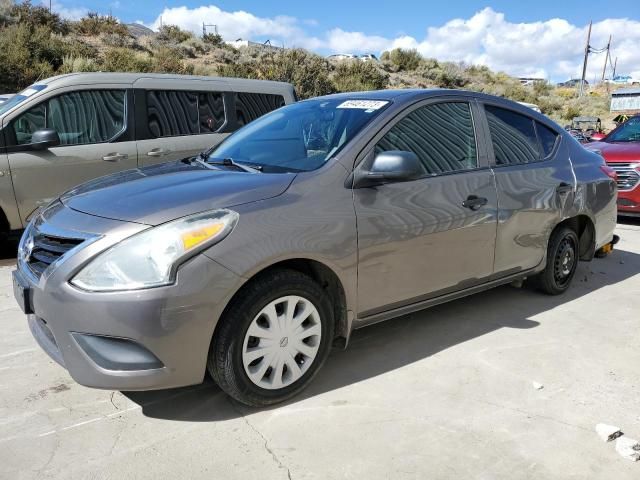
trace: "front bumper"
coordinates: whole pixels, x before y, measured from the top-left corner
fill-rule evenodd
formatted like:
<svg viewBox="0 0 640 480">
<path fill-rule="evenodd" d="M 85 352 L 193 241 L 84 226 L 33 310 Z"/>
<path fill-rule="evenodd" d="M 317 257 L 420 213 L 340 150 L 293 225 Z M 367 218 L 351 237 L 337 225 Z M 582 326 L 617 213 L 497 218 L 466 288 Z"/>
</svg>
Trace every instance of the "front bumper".
<svg viewBox="0 0 640 480">
<path fill-rule="evenodd" d="M 204 377 L 209 346 L 218 319 L 230 296 L 241 280 L 237 275 L 204 255 L 196 255 L 178 269 L 176 284 L 169 286 L 138 291 L 99 293 L 83 291 L 70 284 L 69 280 L 87 260 L 116 242 L 126 225 L 116 225 L 113 221 L 85 215 L 65 209 L 64 216 L 59 217 L 68 226 L 75 223 L 101 237 L 85 248 L 81 248 L 45 273 L 37 280 L 23 263 L 19 262 L 18 274 L 27 284 L 32 312 L 28 317 L 29 327 L 40 346 L 57 362 L 66 368 L 75 381 L 89 387 L 120 390 L 145 390 L 177 387 L 200 383 Z M 46 221 L 54 224 L 58 218 L 54 216 Z M 114 227 L 113 238 L 105 232 Z"/>
<path fill-rule="evenodd" d="M 636 216 L 640 216 L 640 187 L 637 187 L 631 190 L 623 191 L 618 191 L 618 201 L 617 199 L 618 214 L 623 215 Z"/>
</svg>

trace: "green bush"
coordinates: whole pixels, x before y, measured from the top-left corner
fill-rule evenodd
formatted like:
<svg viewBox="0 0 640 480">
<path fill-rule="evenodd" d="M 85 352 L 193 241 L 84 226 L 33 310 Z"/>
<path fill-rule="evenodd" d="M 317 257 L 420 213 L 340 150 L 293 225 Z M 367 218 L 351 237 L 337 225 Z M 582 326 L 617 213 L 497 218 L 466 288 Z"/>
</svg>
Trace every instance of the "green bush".
<svg viewBox="0 0 640 480">
<path fill-rule="evenodd" d="M 416 49 L 407 49 L 397 48 L 390 51 L 383 52 L 381 59 L 384 66 L 392 72 L 405 71 L 411 71 L 416 70 L 422 61 L 422 57 Z"/>
<path fill-rule="evenodd" d="M 160 73 L 192 74 L 194 69 L 193 65 L 185 64 L 180 53 L 173 49 L 165 47 L 154 51 L 151 60 L 151 67 L 153 72 Z"/>
<path fill-rule="evenodd" d="M 65 56 L 63 59 L 63 63 L 57 73 L 61 74 L 85 72 L 95 72 L 100 70 L 98 63 L 94 58 L 78 57 Z"/>
<path fill-rule="evenodd" d="M 194 35 L 190 32 L 182 30 L 179 26 L 173 25 L 163 25 L 159 30 L 157 37 L 158 41 L 171 44 L 179 44 L 187 40 Z"/>
<path fill-rule="evenodd" d="M 50 12 L 49 9 L 41 5 L 37 6 L 33 6 L 29 0 L 20 3 L 4 2 L 10 4 L 1 8 L 4 12 L 2 16 L 6 23 L 15 23 L 33 28 L 40 27 L 44 27 L 52 32 L 65 35 L 69 33 L 69 23 L 61 18 L 58 14 Z"/>
<path fill-rule="evenodd" d="M 388 75 L 380 71 L 376 65 L 372 62 L 365 62 L 358 60 L 344 61 L 337 64 L 333 77 L 333 81 L 337 91 L 342 92 L 356 91 L 375 90 L 383 89 L 387 87 L 389 79 Z"/>
<path fill-rule="evenodd" d="M 63 64 L 63 52 L 59 42 L 52 41 L 51 31 L 46 27 L 34 27 L 27 24 L 14 24 L 0 30 L 0 77 L 0 91 L 17 91 L 31 84 L 40 78 L 45 78 L 51 76 L 55 70 Z"/>
<path fill-rule="evenodd" d="M 335 92 L 335 87 L 329 76 L 329 64 L 325 59 L 317 55 L 301 49 L 289 49 L 272 52 L 257 51 L 256 57 L 242 58 L 237 62 L 220 66 L 217 71 L 223 76 L 249 78 L 280 81 L 293 83 L 300 98 L 308 98 Z"/>
<path fill-rule="evenodd" d="M 203 34 L 202 41 L 208 45 L 215 47 L 225 47 L 226 45 L 223 40 L 222 36 L 216 33 L 208 33 L 204 35 Z"/>
<path fill-rule="evenodd" d="M 128 28 L 124 25 L 120 23 L 118 19 L 110 15 L 102 16 L 94 12 L 90 12 L 87 16 L 82 18 L 78 21 L 73 23 L 73 30 L 79 34 L 89 36 L 97 36 L 101 34 L 113 34 L 125 37 L 131 36 L 130 35 Z"/>
<path fill-rule="evenodd" d="M 110 72 L 149 72 L 153 71 L 153 66 L 151 60 L 142 54 L 139 54 L 129 49 L 123 48 L 110 48 L 105 52 L 101 67 L 102 70 Z"/>
</svg>

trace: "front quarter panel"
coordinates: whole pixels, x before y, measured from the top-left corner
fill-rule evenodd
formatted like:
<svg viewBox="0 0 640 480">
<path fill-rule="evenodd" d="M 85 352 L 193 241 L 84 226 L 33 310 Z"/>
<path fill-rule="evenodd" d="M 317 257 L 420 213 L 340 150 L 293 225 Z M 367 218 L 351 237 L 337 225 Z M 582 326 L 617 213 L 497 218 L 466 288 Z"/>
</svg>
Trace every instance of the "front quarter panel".
<svg viewBox="0 0 640 480">
<path fill-rule="evenodd" d="M 356 293 L 357 238 L 355 216 L 351 189 L 343 185 L 349 173 L 337 161 L 318 170 L 299 174 L 285 193 L 277 197 L 244 205 L 234 209 L 240 214 L 239 221 L 233 232 L 223 241 L 207 250 L 205 254 L 247 280 L 266 268 L 282 261 L 294 259 L 307 259 L 322 263 L 336 274 L 345 290 L 347 309 L 353 311 Z"/>
</svg>

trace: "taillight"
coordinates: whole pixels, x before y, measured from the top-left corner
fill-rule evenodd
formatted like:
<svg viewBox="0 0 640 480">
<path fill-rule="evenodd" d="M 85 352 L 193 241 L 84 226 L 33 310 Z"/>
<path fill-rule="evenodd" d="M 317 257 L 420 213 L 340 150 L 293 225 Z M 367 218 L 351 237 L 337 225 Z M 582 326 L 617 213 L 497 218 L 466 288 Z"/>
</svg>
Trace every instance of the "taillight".
<svg viewBox="0 0 640 480">
<path fill-rule="evenodd" d="M 611 167 L 607 165 L 601 165 L 600 168 L 607 176 L 611 178 L 615 181 L 617 181 L 617 174 L 616 170 Z"/>
</svg>

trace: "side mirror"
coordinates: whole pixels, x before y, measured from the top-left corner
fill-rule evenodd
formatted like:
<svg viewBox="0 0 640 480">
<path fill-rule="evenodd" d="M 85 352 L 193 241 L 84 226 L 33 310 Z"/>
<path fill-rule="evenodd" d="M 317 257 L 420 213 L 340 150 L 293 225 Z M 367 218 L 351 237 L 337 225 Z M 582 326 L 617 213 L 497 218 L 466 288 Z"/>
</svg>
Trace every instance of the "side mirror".
<svg viewBox="0 0 640 480">
<path fill-rule="evenodd" d="M 31 139 L 30 145 L 32 149 L 37 150 L 43 150 L 60 145 L 60 139 L 58 133 L 53 129 L 41 129 L 34 132 Z"/>
<path fill-rule="evenodd" d="M 379 154 L 374 158 L 369 167 L 360 169 L 356 172 L 354 180 L 354 188 L 362 188 L 389 183 L 402 182 L 414 180 L 424 177 L 427 172 L 415 153 L 407 151 L 386 151 Z"/>
</svg>

